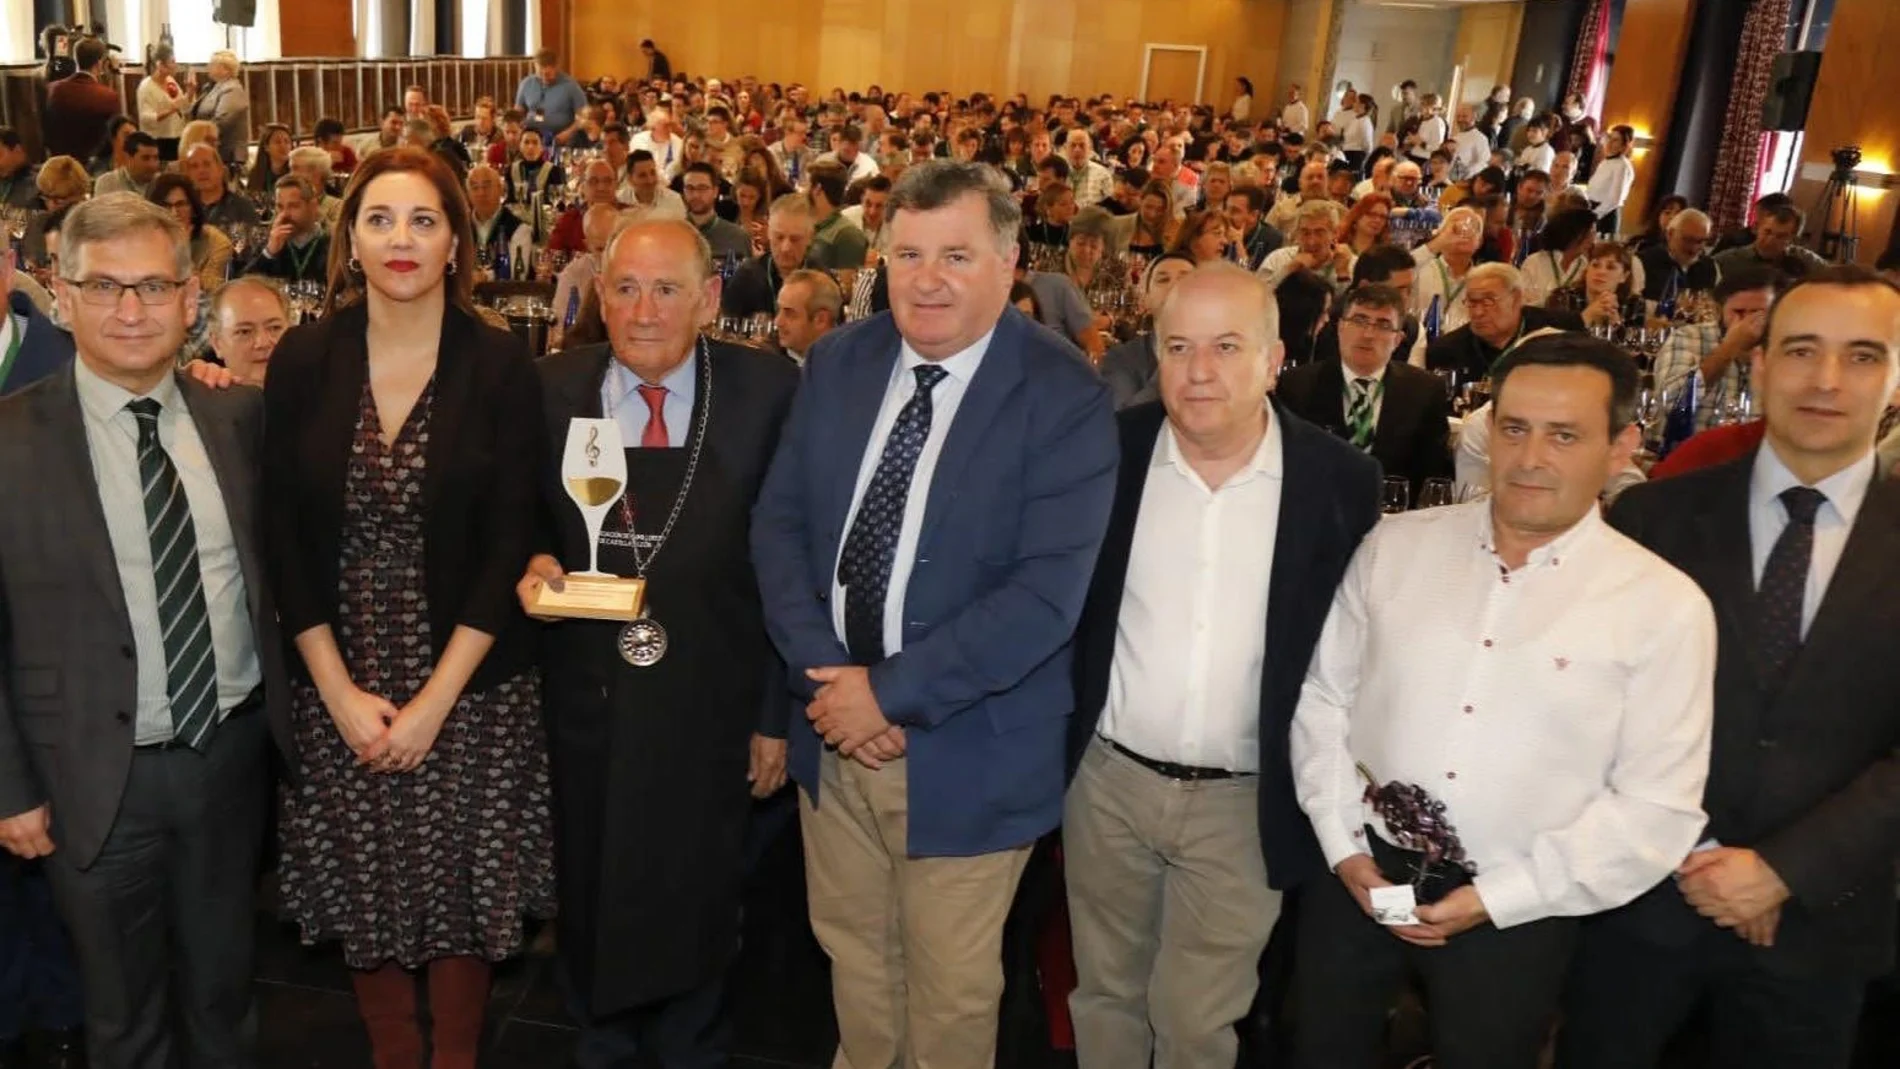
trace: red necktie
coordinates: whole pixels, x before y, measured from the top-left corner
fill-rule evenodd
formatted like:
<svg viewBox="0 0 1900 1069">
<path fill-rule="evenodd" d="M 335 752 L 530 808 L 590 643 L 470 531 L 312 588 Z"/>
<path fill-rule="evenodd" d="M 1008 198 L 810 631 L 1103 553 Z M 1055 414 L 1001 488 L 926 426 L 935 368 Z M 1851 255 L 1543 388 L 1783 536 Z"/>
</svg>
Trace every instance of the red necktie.
<svg viewBox="0 0 1900 1069">
<path fill-rule="evenodd" d="M 641 448 L 668 448 L 670 443 L 664 416 L 664 402 L 667 392 L 665 387 L 642 384 L 636 388 L 646 402 L 649 409 L 649 418 L 642 435 Z"/>
</svg>

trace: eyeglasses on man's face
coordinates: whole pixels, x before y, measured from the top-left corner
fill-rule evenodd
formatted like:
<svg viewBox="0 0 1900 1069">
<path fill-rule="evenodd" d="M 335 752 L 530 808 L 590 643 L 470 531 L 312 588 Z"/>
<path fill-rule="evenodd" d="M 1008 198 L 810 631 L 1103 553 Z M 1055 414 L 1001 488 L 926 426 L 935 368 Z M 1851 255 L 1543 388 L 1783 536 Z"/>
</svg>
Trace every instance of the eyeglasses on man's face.
<svg viewBox="0 0 1900 1069">
<path fill-rule="evenodd" d="M 148 306 L 162 306 L 177 296 L 187 280 L 149 278 L 130 283 L 124 283 L 108 278 L 90 278 L 80 279 L 64 278 L 64 282 L 76 290 L 82 303 L 98 307 L 115 307 L 121 303 L 124 293 L 133 292 L 141 304 Z"/>
</svg>

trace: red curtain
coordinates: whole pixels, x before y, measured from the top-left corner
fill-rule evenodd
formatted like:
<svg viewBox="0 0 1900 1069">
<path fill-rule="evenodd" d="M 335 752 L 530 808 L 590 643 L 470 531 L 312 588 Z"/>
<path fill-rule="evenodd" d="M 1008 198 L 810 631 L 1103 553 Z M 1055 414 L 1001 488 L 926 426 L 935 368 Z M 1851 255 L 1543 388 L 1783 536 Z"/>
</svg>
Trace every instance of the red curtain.
<svg viewBox="0 0 1900 1069">
<path fill-rule="evenodd" d="M 1786 46 L 1792 0 L 1751 0 L 1741 36 L 1719 150 L 1710 189 L 1708 210 L 1719 233 L 1744 226 L 1757 191 L 1763 169 L 1766 136 L 1761 126 L 1763 103 L 1770 87 L 1774 59 Z"/>
<path fill-rule="evenodd" d="M 1585 114 L 1601 116 L 1609 35 L 1609 0 L 1591 0 L 1580 27 L 1565 93 L 1583 96 Z"/>
</svg>

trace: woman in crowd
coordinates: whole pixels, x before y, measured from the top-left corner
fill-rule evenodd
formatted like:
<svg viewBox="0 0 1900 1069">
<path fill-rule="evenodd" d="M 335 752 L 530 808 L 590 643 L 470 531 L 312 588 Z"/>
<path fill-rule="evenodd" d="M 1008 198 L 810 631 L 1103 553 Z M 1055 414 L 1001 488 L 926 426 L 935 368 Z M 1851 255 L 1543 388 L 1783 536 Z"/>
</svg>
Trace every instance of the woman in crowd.
<svg viewBox="0 0 1900 1069">
<path fill-rule="evenodd" d="M 265 482 L 269 563 L 284 624 L 298 651 L 293 711 L 300 777 L 284 794 L 280 886 L 285 914 L 296 919 L 307 942 L 341 940 L 378 1069 L 415 1069 L 422 1049 L 414 970 L 426 969 L 435 1068 L 474 1069 L 492 964 L 521 950 L 524 914 L 546 916 L 553 909 L 549 773 L 537 699 L 534 640 L 512 590 L 530 554 L 540 440 L 538 379 L 520 340 L 479 323 L 473 309 L 474 244 L 466 200 L 443 161 L 430 153 L 399 146 L 367 158 L 351 186 L 334 233 L 326 316 L 288 333 L 275 351 L 266 390 Z"/>
<path fill-rule="evenodd" d="M 1120 170 L 1125 171 L 1140 169 L 1145 171 L 1148 166 L 1148 155 L 1149 147 L 1142 137 L 1131 137 L 1119 152 Z"/>
<path fill-rule="evenodd" d="M 1334 296 L 1334 288 L 1324 278 L 1312 271 L 1300 269 L 1285 277 L 1276 288 L 1274 293 L 1279 313 L 1280 335 L 1285 351 L 1283 369 L 1289 369 L 1311 361 L 1319 334 L 1328 322 Z"/>
<path fill-rule="evenodd" d="M 293 147 L 293 139 L 290 129 L 283 124 L 268 123 L 263 128 L 257 140 L 255 159 L 245 179 L 246 188 L 253 197 L 268 197 L 273 195 L 277 181 L 289 174 L 289 155 Z"/>
<path fill-rule="evenodd" d="M 194 274 L 198 275 L 202 294 L 208 297 L 224 280 L 233 250 L 231 239 L 217 227 L 206 224 L 203 204 L 192 182 L 178 173 L 163 173 L 155 179 L 147 197 L 150 201 L 169 210 L 189 232 Z"/>
<path fill-rule="evenodd" d="M 1580 280 L 1552 293 L 1545 303 L 1547 307 L 1578 312 L 1588 328 L 1616 328 L 1643 323 L 1646 318 L 1646 304 L 1633 285 L 1633 256 L 1628 246 L 1612 241 L 1598 241 L 1590 245 L 1586 255 L 1587 266 Z"/>
<path fill-rule="evenodd" d="M 32 217 L 23 236 L 23 250 L 28 263 L 35 264 L 47 262 L 57 251 L 56 245 L 48 241 L 46 219 L 55 212 L 61 212 L 90 197 L 92 177 L 76 158 L 64 155 L 51 157 L 39 170 L 35 180 L 38 193 L 38 206 L 44 213 Z"/>
<path fill-rule="evenodd" d="M 124 147 L 125 138 L 138 129 L 136 122 L 125 116 L 115 116 L 106 123 L 102 139 L 92 158 L 86 167 L 95 177 L 112 173 L 126 166 L 130 161 Z"/>
<path fill-rule="evenodd" d="M 1216 210 L 1189 213 L 1181 223 L 1169 251 L 1188 255 L 1198 265 L 1225 259 L 1229 245 L 1229 234 L 1224 214 Z"/>
<path fill-rule="evenodd" d="M 767 188 L 767 205 L 778 197 L 794 191 L 793 185 L 762 138 L 749 135 L 740 140 L 741 175 L 752 174 L 763 180 Z"/>
<path fill-rule="evenodd" d="M 1250 119 L 1253 105 L 1254 88 L 1251 80 L 1245 77 L 1236 77 L 1237 95 L 1228 113 L 1235 123 L 1245 123 Z"/>
<path fill-rule="evenodd" d="M 736 208 L 733 222 L 745 230 L 751 239 L 755 253 L 763 250 L 766 238 L 766 225 L 771 196 L 766 179 L 755 171 L 744 171 L 733 181 L 733 197 Z"/>
<path fill-rule="evenodd" d="M 199 144 L 209 144 L 215 152 L 221 149 L 219 131 L 215 123 L 201 119 L 188 122 L 181 130 L 178 149 L 178 160 L 182 162 L 188 158 L 191 150 Z"/>
<path fill-rule="evenodd" d="M 1338 243 L 1347 245 L 1356 256 L 1387 239 L 1393 201 L 1387 193 L 1371 192 L 1358 198 L 1341 223 L 1337 239 Z"/>
<path fill-rule="evenodd" d="M 1589 261 L 1589 253 L 1595 240 L 1595 215 L 1589 211 L 1571 209 L 1553 216 L 1540 233 L 1540 251 L 1527 255 L 1521 267 L 1525 304 L 1544 305 L 1548 297 L 1556 291 L 1581 284 Z"/>
<path fill-rule="evenodd" d="M 1073 188 L 1065 182 L 1055 182 L 1043 186 L 1037 195 L 1032 219 L 1022 226 L 1022 240 L 1031 246 L 1064 247 L 1068 244 L 1068 223 L 1076 216 L 1077 208 Z"/>
<path fill-rule="evenodd" d="M 1665 244 L 1667 240 L 1667 228 L 1677 214 L 1689 207 L 1687 198 L 1679 194 L 1669 194 L 1662 197 L 1647 229 L 1628 241 L 1632 252 L 1639 255 L 1651 247 Z"/>
<path fill-rule="evenodd" d="M 1085 295 L 1112 282 L 1107 265 L 1110 234 L 1113 227 L 1113 217 L 1098 205 L 1079 210 L 1069 226 L 1065 273 Z"/>
</svg>

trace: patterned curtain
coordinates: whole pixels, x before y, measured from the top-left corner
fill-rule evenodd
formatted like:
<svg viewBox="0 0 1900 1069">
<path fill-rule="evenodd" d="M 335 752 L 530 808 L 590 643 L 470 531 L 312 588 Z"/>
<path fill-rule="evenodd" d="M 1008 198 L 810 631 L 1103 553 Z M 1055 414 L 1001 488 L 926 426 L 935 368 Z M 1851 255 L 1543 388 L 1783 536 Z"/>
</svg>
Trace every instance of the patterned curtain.
<svg viewBox="0 0 1900 1069">
<path fill-rule="evenodd" d="M 1710 190 L 1708 212 L 1714 220 L 1717 234 L 1744 226 L 1759 181 L 1765 136 L 1761 126 L 1763 104 L 1771 82 L 1772 69 L 1775 58 L 1786 46 L 1791 9 L 1791 0 L 1752 0 L 1744 22 L 1717 160 Z"/>
<path fill-rule="evenodd" d="M 1604 67 L 1609 26 L 1609 0 L 1591 0 L 1581 23 L 1564 95 L 1578 94 L 1584 97 L 1586 114 L 1600 114 Z"/>
</svg>

